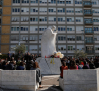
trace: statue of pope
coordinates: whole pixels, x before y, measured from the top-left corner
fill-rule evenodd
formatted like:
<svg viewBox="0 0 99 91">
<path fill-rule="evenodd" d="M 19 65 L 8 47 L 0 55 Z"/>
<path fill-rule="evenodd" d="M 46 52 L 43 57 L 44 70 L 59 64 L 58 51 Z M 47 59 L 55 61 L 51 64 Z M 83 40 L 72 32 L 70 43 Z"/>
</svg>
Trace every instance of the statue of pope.
<svg viewBox="0 0 99 91">
<path fill-rule="evenodd" d="M 46 57 L 50 56 L 54 54 L 55 51 L 56 53 L 56 47 L 55 42 L 56 44 L 56 38 L 57 32 L 54 32 L 55 29 L 56 31 L 56 27 L 54 26 L 53 25 L 51 29 L 50 27 L 46 29 L 46 31 L 42 34 L 41 45 L 41 56 L 43 57 L 47 56 Z"/>
</svg>

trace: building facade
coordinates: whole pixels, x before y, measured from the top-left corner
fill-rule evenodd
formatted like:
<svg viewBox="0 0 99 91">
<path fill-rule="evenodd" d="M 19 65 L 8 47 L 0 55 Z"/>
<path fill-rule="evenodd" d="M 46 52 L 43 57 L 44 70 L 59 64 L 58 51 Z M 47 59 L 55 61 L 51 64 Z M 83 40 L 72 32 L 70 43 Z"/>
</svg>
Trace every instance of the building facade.
<svg viewBox="0 0 99 91">
<path fill-rule="evenodd" d="M 54 25 L 57 27 L 58 32 L 56 44 L 57 51 L 60 51 L 67 56 L 73 56 L 75 50 L 84 50 L 88 55 L 90 57 L 99 55 L 99 0 L 3 0 L 2 8 L 2 12 L 1 19 L 2 17 L 1 26 L 1 34 L 0 38 L 1 42 L 0 46 L 0 50 L 2 53 L 6 53 L 9 51 L 14 52 L 14 49 L 16 45 L 24 44 L 26 47 L 26 52 L 30 51 L 28 52 L 35 54 L 40 54 L 41 52 L 41 39 L 43 31 L 46 30 L 47 27 L 50 27 Z"/>
</svg>

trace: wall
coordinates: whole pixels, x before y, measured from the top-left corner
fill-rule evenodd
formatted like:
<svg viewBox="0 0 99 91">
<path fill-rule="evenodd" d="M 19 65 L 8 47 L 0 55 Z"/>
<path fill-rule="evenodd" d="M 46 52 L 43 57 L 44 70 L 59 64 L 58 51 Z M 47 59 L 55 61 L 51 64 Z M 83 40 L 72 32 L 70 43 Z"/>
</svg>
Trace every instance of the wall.
<svg viewBox="0 0 99 91">
<path fill-rule="evenodd" d="M 11 89 L 15 89 L 29 91 L 36 91 L 36 71 L 28 70 L 30 71 L 24 70 L 25 71 L 13 70 L 0 70 L 0 84 L 2 88 Z"/>
</svg>

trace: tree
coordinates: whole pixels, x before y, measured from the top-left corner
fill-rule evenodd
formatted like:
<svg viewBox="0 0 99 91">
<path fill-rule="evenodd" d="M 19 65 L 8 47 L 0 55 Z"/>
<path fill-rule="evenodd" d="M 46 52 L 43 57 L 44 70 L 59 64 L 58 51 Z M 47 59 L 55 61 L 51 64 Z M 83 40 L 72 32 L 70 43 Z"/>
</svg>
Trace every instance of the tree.
<svg viewBox="0 0 99 91">
<path fill-rule="evenodd" d="M 87 57 L 87 53 L 86 53 L 82 50 L 79 51 L 78 49 L 77 51 L 75 51 L 74 57 L 76 58 L 81 57 L 79 58 L 83 58 Z"/>
<path fill-rule="evenodd" d="M 15 49 L 15 53 L 18 54 L 20 51 L 23 55 L 23 52 L 24 54 L 26 49 L 24 44 L 20 44 L 22 45 L 16 45 Z"/>
</svg>

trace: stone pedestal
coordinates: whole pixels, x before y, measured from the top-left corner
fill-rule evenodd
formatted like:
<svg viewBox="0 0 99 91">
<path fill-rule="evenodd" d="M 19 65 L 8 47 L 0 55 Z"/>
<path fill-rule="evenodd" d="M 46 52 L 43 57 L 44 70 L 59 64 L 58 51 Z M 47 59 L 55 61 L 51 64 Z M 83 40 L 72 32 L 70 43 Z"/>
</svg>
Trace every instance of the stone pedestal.
<svg viewBox="0 0 99 91">
<path fill-rule="evenodd" d="M 52 75 L 59 75 L 60 74 L 60 70 L 61 62 L 60 58 L 53 58 L 55 59 L 51 58 L 39 58 L 35 61 L 38 62 L 41 72 L 41 74 L 49 75 L 47 74 Z M 53 61 L 54 61 L 55 64 L 53 64 Z M 52 63 L 49 62 L 51 62 L 52 60 Z"/>
</svg>

